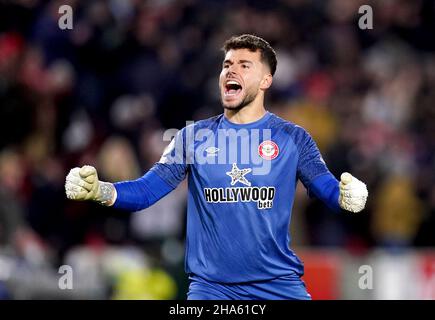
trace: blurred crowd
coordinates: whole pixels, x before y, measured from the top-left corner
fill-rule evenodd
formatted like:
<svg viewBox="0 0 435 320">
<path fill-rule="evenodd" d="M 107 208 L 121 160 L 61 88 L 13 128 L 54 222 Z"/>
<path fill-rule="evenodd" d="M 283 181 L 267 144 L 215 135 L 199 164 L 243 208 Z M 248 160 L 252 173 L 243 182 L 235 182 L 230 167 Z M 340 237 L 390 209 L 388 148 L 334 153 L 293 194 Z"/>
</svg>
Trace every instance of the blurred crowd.
<svg viewBox="0 0 435 320">
<path fill-rule="evenodd" d="M 168 298 L 176 296 L 173 281 L 183 287 L 183 244 L 185 225 L 186 187 L 185 183 L 151 208 L 137 213 L 127 213 L 89 203 L 68 202 L 64 194 L 64 179 L 70 168 L 87 164 L 96 166 L 101 180 L 113 182 L 138 178 L 156 162 L 168 142 L 162 139 L 165 129 L 185 127 L 187 120 L 199 120 L 223 112 L 219 102 L 218 80 L 223 54 L 220 49 L 224 41 L 232 35 L 251 33 L 264 37 L 278 52 L 278 69 L 266 99 L 266 108 L 282 117 L 306 128 L 317 142 L 330 169 L 337 178 L 347 170 L 369 185 L 368 208 L 361 214 L 336 215 L 317 200 L 309 199 L 304 188 L 299 186 L 292 221 L 293 246 L 339 246 L 357 254 L 378 246 L 393 250 L 435 246 L 435 41 L 435 0 L 288 0 L 266 1 L 218 0 L 59 0 L 14 0 L 0 3 L 0 249 L 6 254 L 13 254 L 32 264 L 58 266 L 74 258 L 73 251 L 83 247 L 100 253 L 109 247 L 138 247 L 149 259 L 148 269 L 156 268 L 169 283 L 164 294 L 145 297 Z M 363 3 L 373 7 L 373 29 L 360 30 L 358 9 Z M 73 30 L 59 29 L 59 7 L 66 4 L 73 8 Z M 110 297 L 123 297 L 115 284 L 105 292 Z M 0 298 L 3 291 L 0 271 Z"/>
</svg>

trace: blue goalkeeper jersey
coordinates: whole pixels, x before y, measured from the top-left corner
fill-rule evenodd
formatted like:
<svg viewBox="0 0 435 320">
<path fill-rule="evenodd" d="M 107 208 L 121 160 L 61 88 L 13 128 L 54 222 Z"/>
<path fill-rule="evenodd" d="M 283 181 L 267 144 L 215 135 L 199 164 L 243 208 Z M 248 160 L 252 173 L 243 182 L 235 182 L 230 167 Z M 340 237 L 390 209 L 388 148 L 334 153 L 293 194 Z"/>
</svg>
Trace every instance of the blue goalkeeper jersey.
<svg viewBox="0 0 435 320">
<path fill-rule="evenodd" d="M 283 276 L 303 275 L 303 265 L 301 261 L 290 248 L 291 238 L 289 232 L 293 202 L 298 179 L 308 188 L 314 178 L 329 172 L 314 141 L 304 129 L 271 113 L 267 112 L 260 120 L 247 124 L 234 124 L 221 115 L 194 123 L 180 130 L 165 151 L 160 161 L 151 170 L 167 183 L 174 188 L 187 176 L 188 180 L 188 196 L 185 268 L 187 273 L 196 275 L 211 281 L 227 283 L 236 283 L 267 280 Z"/>
</svg>

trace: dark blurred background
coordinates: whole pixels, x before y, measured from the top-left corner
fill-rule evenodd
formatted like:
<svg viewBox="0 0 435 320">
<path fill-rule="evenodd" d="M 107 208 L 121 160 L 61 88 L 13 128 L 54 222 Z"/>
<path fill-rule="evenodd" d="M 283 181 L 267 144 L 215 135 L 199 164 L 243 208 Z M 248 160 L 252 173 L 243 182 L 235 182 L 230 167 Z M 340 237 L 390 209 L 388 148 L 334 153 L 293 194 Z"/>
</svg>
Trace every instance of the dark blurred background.
<svg viewBox="0 0 435 320">
<path fill-rule="evenodd" d="M 70 168 L 87 164 L 96 166 L 101 180 L 114 182 L 139 177 L 158 160 L 167 142 L 162 140 L 164 129 L 185 127 L 187 120 L 199 120 L 222 112 L 219 100 L 218 81 L 223 55 L 220 49 L 224 41 L 232 35 L 252 33 L 267 39 L 278 53 L 278 69 L 266 101 L 268 110 L 307 129 L 317 142 L 330 169 L 338 179 L 342 171 L 348 171 L 368 184 L 369 198 L 366 210 L 360 214 L 336 215 L 318 201 L 307 197 L 305 189 L 299 186 L 292 219 L 292 246 L 305 262 L 307 269 L 306 281 L 315 298 L 336 299 L 368 298 L 435 298 L 435 138 L 435 0 L 283 0 L 277 1 L 181 0 L 113 0 L 67 1 L 18 0 L 0 2 L 0 298 L 13 299 L 65 298 L 116 299 L 185 299 L 187 280 L 183 270 L 186 197 L 185 183 L 151 208 L 138 213 L 127 213 L 89 203 L 79 203 L 66 200 L 63 181 Z M 368 263 L 377 273 L 374 290 L 362 291 L 358 286 L 358 267 Z M 74 272 L 74 290 L 58 289 L 58 267 L 64 264 L 72 265 Z M 373 30 L 360 30 L 358 8 L 365 3 L 373 8 Z M 60 5 L 73 7 L 73 30 L 61 30 L 58 25 Z M 414 283 L 414 290 L 401 290 L 398 282 Z M 408 279 L 409 274 L 419 274 L 415 280 Z"/>
</svg>

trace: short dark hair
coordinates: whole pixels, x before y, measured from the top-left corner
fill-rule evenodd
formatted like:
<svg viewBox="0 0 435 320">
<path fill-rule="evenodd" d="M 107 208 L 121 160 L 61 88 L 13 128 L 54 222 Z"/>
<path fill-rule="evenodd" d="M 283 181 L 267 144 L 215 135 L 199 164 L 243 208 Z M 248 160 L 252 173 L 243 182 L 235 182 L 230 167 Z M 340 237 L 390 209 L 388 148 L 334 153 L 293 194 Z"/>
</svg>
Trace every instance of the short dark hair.
<svg viewBox="0 0 435 320">
<path fill-rule="evenodd" d="M 277 64 L 276 52 L 274 50 L 267 41 L 257 36 L 249 34 L 242 34 L 244 35 L 234 36 L 224 42 L 223 48 L 222 48 L 225 54 L 230 50 L 243 49 L 247 49 L 253 52 L 260 50 L 261 54 L 261 58 L 262 62 L 267 64 L 271 70 L 271 74 L 274 75 L 276 70 Z"/>
</svg>

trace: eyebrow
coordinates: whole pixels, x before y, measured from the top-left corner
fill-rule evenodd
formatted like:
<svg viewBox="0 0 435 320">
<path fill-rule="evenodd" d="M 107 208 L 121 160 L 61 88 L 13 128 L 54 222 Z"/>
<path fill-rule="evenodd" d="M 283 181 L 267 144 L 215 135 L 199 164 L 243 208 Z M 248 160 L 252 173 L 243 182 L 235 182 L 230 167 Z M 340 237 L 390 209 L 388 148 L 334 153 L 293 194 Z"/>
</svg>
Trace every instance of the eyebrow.
<svg viewBox="0 0 435 320">
<path fill-rule="evenodd" d="M 238 63 L 246 63 L 253 64 L 253 62 L 249 60 L 239 60 Z M 230 64 L 234 63 L 230 60 L 228 59 L 227 59 L 223 61 L 223 64 L 229 63 Z"/>
</svg>

